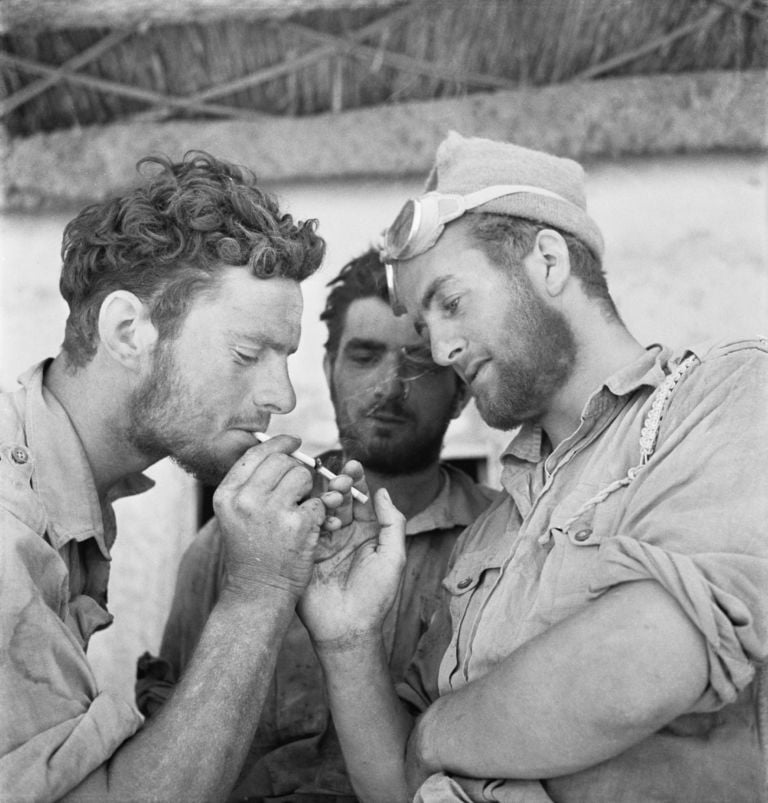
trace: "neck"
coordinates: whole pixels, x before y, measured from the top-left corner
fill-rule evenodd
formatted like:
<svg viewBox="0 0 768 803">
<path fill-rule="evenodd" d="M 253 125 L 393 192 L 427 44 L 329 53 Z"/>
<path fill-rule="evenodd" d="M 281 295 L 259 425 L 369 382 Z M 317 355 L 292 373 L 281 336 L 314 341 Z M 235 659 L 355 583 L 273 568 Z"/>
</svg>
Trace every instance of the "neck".
<svg viewBox="0 0 768 803">
<path fill-rule="evenodd" d="M 396 508 L 404 515 L 407 520 L 419 513 L 431 504 L 440 492 L 442 480 L 440 470 L 439 462 L 434 462 L 424 469 L 409 474 L 389 475 L 366 469 L 366 480 L 372 495 L 381 487 L 386 488 Z"/>
<path fill-rule="evenodd" d="M 101 370 L 99 354 L 84 368 L 73 370 L 67 366 L 63 355 L 59 355 L 47 369 L 44 384 L 66 411 L 81 442 L 89 462 L 99 498 L 103 498 L 111 487 L 130 474 L 143 470 L 152 462 L 135 450 L 125 439 L 125 422 L 124 400 L 129 395 L 122 376 Z"/>
<path fill-rule="evenodd" d="M 633 337 L 619 320 L 607 321 L 603 319 L 600 325 L 586 328 L 577 333 L 577 355 L 573 370 L 568 380 L 553 398 L 552 403 L 540 420 L 543 429 L 547 435 L 553 448 L 575 431 L 579 425 L 584 407 L 590 396 L 613 374 L 641 356 L 646 349 Z"/>
</svg>

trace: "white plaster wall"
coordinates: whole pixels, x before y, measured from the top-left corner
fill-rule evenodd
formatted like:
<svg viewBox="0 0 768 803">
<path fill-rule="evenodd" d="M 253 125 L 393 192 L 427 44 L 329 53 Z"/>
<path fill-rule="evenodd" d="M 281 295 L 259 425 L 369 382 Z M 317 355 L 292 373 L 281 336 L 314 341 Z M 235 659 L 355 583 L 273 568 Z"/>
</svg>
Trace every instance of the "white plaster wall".
<svg viewBox="0 0 768 803">
<path fill-rule="evenodd" d="M 644 342 L 663 341 L 675 346 L 730 334 L 768 333 L 767 163 L 765 156 L 722 155 L 603 161 L 588 166 L 590 210 L 604 231 L 607 245 L 606 263 L 611 289 L 627 325 Z M 135 659 L 144 649 L 157 650 L 172 591 L 177 561 L 194 532 L 197 513 L 194 482 L 166 460 L 149 471 L 159 485 L 148 494 L 118 503 L 119 538 L 114 548 L 110 606 L 117 620 L 112 628 L 94 637 L 89 653 L 102 683 L 131 698 Z M 302 347 L 290 363 L 298 398 L 296 411 L 272 422 L 272 430 L 300 433 L 309 452 L 334 445 L 334 425 L 320 365 L 325 332 L 317 320 L 325 298 L 325 285 L 345 261 L 363 251 L 397 211 L 405 196 L 419 190 L 421 180 L 334 182 L 276 188 L 285 205 L 298 217 L 317 217 L 329 247 L 325 268 L 306 282 Z M 71 214 L 23 215 L 0 216 L 0 385 L 6 390 L 27 365 L 58 350 L 66 311 L 57 291 L 61 229 Z M 507 437 L 484 426 L 472 407 L 450 428 L 445 452 L 453 456 L 496 456 Z M 493 460 L 490 481 L 498 480 Z"/>
</svg>

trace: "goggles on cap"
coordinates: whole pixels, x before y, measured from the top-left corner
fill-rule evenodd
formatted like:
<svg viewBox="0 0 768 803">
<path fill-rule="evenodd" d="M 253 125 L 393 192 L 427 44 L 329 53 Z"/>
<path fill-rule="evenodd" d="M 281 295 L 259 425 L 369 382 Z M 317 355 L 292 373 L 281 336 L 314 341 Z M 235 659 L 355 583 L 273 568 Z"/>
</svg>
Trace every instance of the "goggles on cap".
<svg viewBox="0 0 768 803">
<path fill-rule="evenodd" d="M 410 259 L 430 249 L 443 233 L 446 224 L 460 217 L 469 210 L 501 197 L 514 194 L 527 193 L 550 197 L 571 204 L 564 197 L 543 188 L 529 185 L 496 185 L 465 195 L 433 191 L 406 202 L 391 225 L 386 231 L 381 255 L 385 263 L 386 277 L 391 306 L 396 315 L 404 314 L 406 310 L 397 297 L 392 262 Z"/>
</svg>

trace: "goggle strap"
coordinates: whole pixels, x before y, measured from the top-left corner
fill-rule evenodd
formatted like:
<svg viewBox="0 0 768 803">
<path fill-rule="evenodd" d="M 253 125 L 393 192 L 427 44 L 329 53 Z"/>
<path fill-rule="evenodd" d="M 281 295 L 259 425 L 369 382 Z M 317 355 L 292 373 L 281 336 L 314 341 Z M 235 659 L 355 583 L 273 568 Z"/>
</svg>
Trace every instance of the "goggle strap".
<svg viewBox="0 0 768 803">
<path fill-rule="evenodd" d="M 562 196 L 549 190 L 531 185 L 495 185 L 469 194 L 463 197 L 466 205 L 466 209 L 471 209 L 493 200 L 509 195 L 527 193 L 539 195 L 552 198 L 573 205 L 572 203 Z"/>
</svg>

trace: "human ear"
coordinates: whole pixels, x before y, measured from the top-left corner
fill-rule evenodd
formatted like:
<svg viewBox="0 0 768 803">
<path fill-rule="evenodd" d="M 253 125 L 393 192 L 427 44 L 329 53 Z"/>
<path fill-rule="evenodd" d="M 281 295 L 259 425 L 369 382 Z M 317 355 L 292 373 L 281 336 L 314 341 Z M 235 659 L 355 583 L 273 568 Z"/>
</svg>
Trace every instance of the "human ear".
<svg viewBox="0 0 768 803">
<path fill-rule="evenodd" d="M 323 360 L 323 369 L 324 373 L 329 389 L 333 388 L 332 387 L 332 382 L 333 362 L 330 353 L 326 351 Z"/>
<path fill-rule="evenodd" d="M 111 292 L 104 300 L 100 308 L 98 324 L 100 343 L 112 358 L 126 367 L 137 370 L 142 361 L 142 357 L 151 351 L 157 339 L 157 330 L 150 320 L 148 308 L 137 296 L 127 291 L 119 290 Z"/>
<path fill-rule="evenodd" d="M 542 280 L 542 284 L 546 293 L 551 296 L 558 296 L 564 288 L 570 275 L 570 257 L 567 244 L 560 233 L 551 229 L 543 229 L 537 233 L 533 251 L 536 261 L 544 268 Z"/>
</svg>

